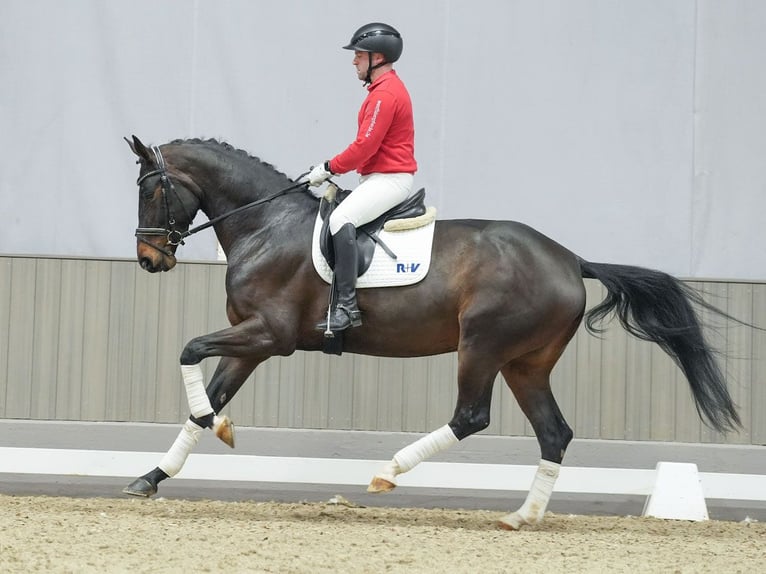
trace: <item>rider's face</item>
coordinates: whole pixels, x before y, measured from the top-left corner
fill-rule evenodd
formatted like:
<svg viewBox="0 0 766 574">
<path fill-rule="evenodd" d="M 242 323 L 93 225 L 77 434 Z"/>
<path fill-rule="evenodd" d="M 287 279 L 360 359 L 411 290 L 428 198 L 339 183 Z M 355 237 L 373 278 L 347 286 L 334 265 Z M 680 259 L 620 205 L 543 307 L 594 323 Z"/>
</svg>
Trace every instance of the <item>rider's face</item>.
<svg viewBox="0 0 766 574">
<path fill-rule="evenodd" d="M 355 51 L 354 54 L 354 58 L 352 63 L 356 69 L 357 73 L 358 79 L 364 81 L 366 77 L 369 65 L 369 57 L 367 52 Z"/>
<path fill-rule="evenodd" d="M 370 65 L 370 55 L 372 60 L 372 65 L 376 65 L 383 60 L 382 54 L 374 53 L 371 54 L 367 52 L 359 51 L 355 51 L 352 63 L 356 69 L 358 78 L 363 81 L 366 79 L 368 69 Z"/>
</svg>

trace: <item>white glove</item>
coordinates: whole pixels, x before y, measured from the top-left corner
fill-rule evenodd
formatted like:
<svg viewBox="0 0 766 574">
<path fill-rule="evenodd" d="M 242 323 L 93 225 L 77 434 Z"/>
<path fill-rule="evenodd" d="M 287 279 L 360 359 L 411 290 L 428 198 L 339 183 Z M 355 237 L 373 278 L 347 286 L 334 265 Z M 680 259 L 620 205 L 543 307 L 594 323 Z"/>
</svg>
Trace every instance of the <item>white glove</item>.
<svg viewBox="0 0 766 574">
<path fill-rule="evenodd" d="M 333 174 L 325 168 L 325 162 L 322 162 L 311 169 L 311 170 L 307 176 L 307 180 L 310 186 L 318 186 L 331 177 Z"/>
</svg>

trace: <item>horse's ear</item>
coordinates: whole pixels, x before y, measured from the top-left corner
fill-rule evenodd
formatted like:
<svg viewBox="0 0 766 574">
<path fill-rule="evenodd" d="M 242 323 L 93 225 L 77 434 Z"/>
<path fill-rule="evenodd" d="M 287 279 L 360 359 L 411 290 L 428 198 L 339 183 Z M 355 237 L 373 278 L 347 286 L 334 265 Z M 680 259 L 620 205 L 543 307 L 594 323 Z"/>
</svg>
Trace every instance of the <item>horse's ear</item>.
<svg viewBox="0 0 766 574">
<path fill-rule="evenodd" d="M 141 141 L 134 135 L 132 135 L 132 141 L 127 138 L 124 138 L 128 144 L 135 155 L 142 159 L 150 165 L 152 161 L 149 151 Z"/>
</svg>

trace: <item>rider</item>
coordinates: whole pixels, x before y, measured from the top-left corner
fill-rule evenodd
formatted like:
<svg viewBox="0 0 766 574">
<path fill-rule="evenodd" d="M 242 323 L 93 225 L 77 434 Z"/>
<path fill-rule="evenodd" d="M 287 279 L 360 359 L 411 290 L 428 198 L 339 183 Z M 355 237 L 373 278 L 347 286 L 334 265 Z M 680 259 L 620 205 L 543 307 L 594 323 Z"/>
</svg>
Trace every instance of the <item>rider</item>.
<svg viewBox="0 0 766 574">
<path fill-rule="evenodd" d="M 318 186 L 332 176 L 355 170 L 360 174 L 360 183 L 332 213 L 329 222 L 335 254 L 335 281 L 338 297 L 329 317 L 329 330 L 337 331 L 361 324 L 361 314 L 357 306 L 355 287 L 358 268 L 356 238 L 356 227 L 373 220 L 409 197 L 412 192 L 413 178 L 417 165 L 414 155 L 414 126 L 410 95 L 392 66 L 402 54 L 403 44 L 400 33 L 388 24 L 370 23 L 358 29 L 345 49 L 354 51 L 353 63 L 359 79 L 363 81 L 369 92 L 358 113 L 358 131 L 355 140 L 341 153 L 313 167 L 307 177 L 308 184 Z M 316 327 L 325 331 L 328 326 L 324 321 Z"/>
</svg>

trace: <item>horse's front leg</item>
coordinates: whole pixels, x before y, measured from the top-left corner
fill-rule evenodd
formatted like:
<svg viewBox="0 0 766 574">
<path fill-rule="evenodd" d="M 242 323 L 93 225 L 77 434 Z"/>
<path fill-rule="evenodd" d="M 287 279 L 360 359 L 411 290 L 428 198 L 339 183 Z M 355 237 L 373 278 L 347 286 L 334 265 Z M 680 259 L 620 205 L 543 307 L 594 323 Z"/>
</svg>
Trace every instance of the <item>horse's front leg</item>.
<svg viewBox="0 0 766 574">
<path fill-rule="evenodd" d="M 260 354 L 252 332 L 245 329 L 246 325 L 241 324 L 235 327 L 197 338 L 188 343 L 181 356 L 181 368 L 191 414 L 170 449 L 155 469 L 137 479 L 122 491 L 127 494 L 147 497 L 156 493 L 159 482 L 180 472 L 188 456 L 198 442 L 202 431 L 206 427 L 213 427 L 217 436 L 233 447 L 233 426 L 227 418 L 216 415 L 231 399 L 258 364 L 267 358 L 269 354 Z M 223 355 L 209 386 L 206 390 L 199 362 L 204 357 Z M 264 338 L 268 341 L 274 338 Z"/>
<path fill-rule="evenodd" d="M 278 352 L 275 334 L 267 328 L 267 321 L 257 315 L 249 320 L 229 328 L 191 340 L 185 347 L 180 358 L 182 376 L 191 414 L 190 420 L 196 427 L 213 429 L 217 437 L 229 446 L 234 447 L 234 432 L 232 423 L 226 416 L 220 417 L 216 414 L 231 398 L 258 363 Z M 219 369 L 211 382 L 209 389 L 205 390 L 204 377 L 199 363 L 204 359 L 211 356 L 238 357 L 253 364 L 245 376 L 236 378 L 236 385 L 233 389 L 226 376 L 226 372 Z"/>
<path fill-rule="evenodd" d="M 175 475 L 180 471 L 187 458 L 198 442 L 200 436 L 206 425 L 192 415 L 184 424 L 178 436 L 167 453 L 163 457 L 158 466 L 144 475 L 138 478 L 123 490 L 124 493 L 137 496 L 149 497 L 157 492 L 159 482 Z M 229 357 L 222 357 L 207 389 L 209 404 L 215 405 L 216 411 L 220 411 L 244 383 L 249 375 L 260 361 Z"/>
</svg>

